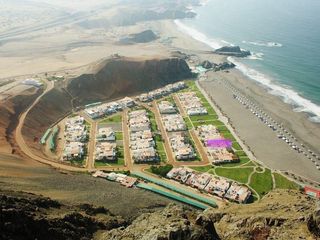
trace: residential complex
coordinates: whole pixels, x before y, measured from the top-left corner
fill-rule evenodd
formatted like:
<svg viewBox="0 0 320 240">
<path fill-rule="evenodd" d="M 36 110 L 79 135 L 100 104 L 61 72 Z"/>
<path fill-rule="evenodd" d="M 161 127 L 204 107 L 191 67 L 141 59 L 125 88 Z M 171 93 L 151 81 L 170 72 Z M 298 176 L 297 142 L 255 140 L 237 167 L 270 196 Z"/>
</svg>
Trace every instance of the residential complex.
<svg viewBox="0 0 320 240">
<path fill-rule="evenodd" d="M 95 160 L 100 161 L 109 161 L 111 162 L 117 160 L 117 155 L 116 146 L 117 148 L 115 133 L 112 128 L 108 127 L 98 127 L 98 132 L 96 138 L 95 159 Z"/>
<path fill-rule="evenodd" d="M 131 154 L 133 159 L 135 163 L 142 163 L 159 161 L 159 158 L 155 148 L 155 142 L 152 135 L 151 128 L 150 120 L 146 110 L 137 110 L 135 111 L 129 112 L 129 120 L 130 140 L 130 144 Z"/>
<path fill-rule="evenodd" d="M 139 96 L 138 97 L 139 101 L 144 102 L 149 102 L 155 99 L 162 98 L 160 97 L 166 96 L 174 92 L 176 92 L 182 89 L 186 88 L 186 86 L 184 82 L 183 81 L 172 84 L 169 84 L 164 87 L 151 91 L 147 93 L 142 94 Z"/>
<path fill-rule="evenodd" d="M 102 171 L 97 171 L 91 175 L 94 177 L 97 177 L 104 178 L 108 180 L 117 182 L 124 186 L 129 188 L 134 186 L 138 181 L 138 179 L 133 177 L 128 176 L 124 174 L 112 172 L 108 173 L 106 173 Z"/>
<path fill-rule="evenodd" d="M 87 141 L 88 135 L 86 127 L 84 118 L 80 116 L 76 116 L 67 119 L 65 125 L 65 129 L 64 133 L 65 143 L 64 151 L 62 157 L 63 160 L 69 160 L 78 159 L 83 157 L 85 153 L 85 142 Z"/>
<path fill-rule="evenodd" d="M 198 98 L 195 92 L 185 92 L 183 93 L 179 93 L 178 96 L 181 103 L 183 107 L 186 111 L 189 116 L 200 115 L 204 115 L 208 114 L 207 109 L 203 106 L 199 97 Z"/>
<path fill-rule="evenodd" d="M 169 136 L 169 141 L 173 152 L 176 159 L 179 160 L 188 160 L 196 158 L 196 154 L 193 147 L 190 143 L 188 138 L 184 135 L 187 133 L 182 132 L 181 132 L 174 133 Z"/>
<path fill-rule="evenodd" d="M 90 118 L 95 119 L 99 118 L 116 113 L 116 112 L 121 111 L 126 108 L 130 108 L 134 106 L 135 106 L 135 104 L 134 100 L 128 97 L 126 97 L 120 100 L 108 103 L 100 104 L 94 106 L 90 106 L 85 109 L 85 112 Z"/>
<path fill-rule="evenodd" d="M 186 131 L 187 129 L 187 127 L 182 116 L 179 114 L 168 114 L 166 115 L 162 115 L 162 121 L 167 132 L 173 132 L 182 131 Z"/>
<path fill-rule="evenodd" d="M 210 144 L 210 141 L 212 141 L 216 140 L 218 143 L 221 139 L 221 141 L 225 141 L 216 127 L 212 125 L 202 125 L 197 127 L 196 132 L 199 138 L 203 144 L 207 153 L 207 155 L 212 164 L 216 165 L 226 163 L 235 162 L 239 162 L 239 158 L 234 154 L 232 148 L 221 145 L 219 146 L 218 144 L 214 145 L 215 144 Z"/>
<path fill-rule="evenodd" d="M 198 173 L 188 168 L 180 167 L 182 168 L 173 168 L 167 175 L 168 179 L 173 179 L 179 182 L 195 188 L 223 198 L 240 203 L 246 203 L 251 196 L 251 192 L 246 186 L 242 186 L 232 181 L 227 181 L 226 179 L 215 177 L 210 174 L 206 173 Z"/>
<path fill-rule="evenodd" d="M 177 113 L 177 109 L 176 108 L 171 102 L 167 101 L 162 101 L 158 104 L 159 112 L 162 114 L 173 114 Z"/>
</svg>

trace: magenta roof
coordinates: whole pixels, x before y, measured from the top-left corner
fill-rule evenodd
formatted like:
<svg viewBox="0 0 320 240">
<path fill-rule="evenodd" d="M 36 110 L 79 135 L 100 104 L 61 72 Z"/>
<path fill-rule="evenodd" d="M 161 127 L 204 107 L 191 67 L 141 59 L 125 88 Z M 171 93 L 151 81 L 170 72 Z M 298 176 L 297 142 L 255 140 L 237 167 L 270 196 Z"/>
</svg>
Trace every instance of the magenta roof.
<svg viewBox="0 0 320 240">
<path fill-rule="evenodd" d="M 210 139 L 212 140 L 207 140 L 206 142 L 206 146 L 213 148 L 231 148 L 232 146 L 232 141 L 228 139 Z"/>
</svg>

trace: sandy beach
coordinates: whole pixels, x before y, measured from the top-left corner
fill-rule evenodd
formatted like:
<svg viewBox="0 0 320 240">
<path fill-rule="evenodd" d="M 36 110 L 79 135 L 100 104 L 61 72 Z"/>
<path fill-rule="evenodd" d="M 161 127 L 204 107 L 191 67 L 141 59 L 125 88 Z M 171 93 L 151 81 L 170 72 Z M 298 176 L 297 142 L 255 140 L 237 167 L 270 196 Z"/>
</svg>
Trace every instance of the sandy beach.
<svg viewBox="0 0 320 240">
<path fill-rule="evenodd" d="M 209 72 L 207 81 L 200 82 L 203 88 L 223 112 L 230 122 L 238 135 L 250 149 L 258 160 L 262 162 L 267 166 L 275 170 L 288 171 L 305 177 L 316 182 L 320 182 L 320 174 L 315 165 L 310 159 L 294 150 L 282 140 L 278 138 L 276 133 L 263 123 L 240 103 L 234 99 L 230 89 L 227 88 L 226 84 L 230 84 L 245 96 L 252 101 L 275 120 L 280 123 L 294 135 L 299 143 L 303 143 L 307 148 L 318 154 L 318 146 L 320 146 L 320 128 L 319 124 L 313 123 L 308 120 L 306 114 L 302 113 L 294 112 L 291 106 L 285 103 L 279 98 L 268 93 L 266 89 L 244 75 L 235 68 L 231 71 L 227 72 Z M 166 29 L 165 33 L 174 36 L 171 46 L 189 54 L 197 54 L 199 62 L 205 60 L 209 60 L 216 63 L 226 61 L 226 58 L 218 55 L 205 53 L 205 51 L 211 50 L 208 46 L 177 30 L 177 26 L 172 22 L 163 22 L 162 27 Z"/>
</svg>

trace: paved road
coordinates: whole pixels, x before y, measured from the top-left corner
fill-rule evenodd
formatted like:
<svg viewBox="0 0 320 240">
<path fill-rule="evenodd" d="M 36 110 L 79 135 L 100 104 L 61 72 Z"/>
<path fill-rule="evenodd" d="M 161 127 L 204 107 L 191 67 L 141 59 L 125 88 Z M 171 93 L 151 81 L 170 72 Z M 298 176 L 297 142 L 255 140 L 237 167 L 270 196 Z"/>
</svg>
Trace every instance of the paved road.
<svg viewBox="0 0 320 240">
<path fill-rule="evenodd" d="M 168 163 L 174 165 L 175 161 L 175 158 L 170 145 L 168 136 L 162 121 L 160 112 L 159 111 L 156 101 L 154 101 L 153 104 L 153 108 L 149 108 L 155 115 L 155 119 L 158 127 L 164 140 L 164 145 L 167 157 Z"/>
<path fill-rule="evenodd" d="M 95 148 L 96 142 L 95 137 L 96 139 L 97 124 L 98 126 L 97 121 L 95 121 L 91 122 L 90 136 L 89 139 L 90 140 L 88 146 L 88 156 L 87 163 L 86 165 L 89 170 L 91 170 L 95 168 L 94 166 L 95 162 Z"/>
<path fill-rule="evenodd" d="M 45 91 L 34 101 L 32 105 L 28 108 L 20 115 L 18 124 L 15 131 L 15 140 L 17 144 L 23 153 L 32 159 L 59 169 L 62 169 L 70 171 L 86 171 L 86 169 L 81 168 L 73 166 L 67 165 L 61 163 L 55 162 L 50 159 L 43 157 L 38 156 L 32 152 L 32 151 L 26 143 L 24 139 L 22 134 L 22 130 L 26 117 L 32 108 L 38 103 L 40 99 L 54 87 L 54 82 L 46 81 L 45 81 L 47 85 Z"/>
<path fill-rule="evenodd" d="M 125 165 L 128 169 L 132 169 L 133 163 L 131 154 L 130 149 L 130 139 L 128 123 L 128 109 L 125 109 L 123 113 L 122 122 L 123 137 L 124 151 Z"/>
<path fill-rule="evenodd" d="M 197 151 L 200 155 L 200 159 L 201 158 L 200 164 L 205 165 L 210 163 L 210 162 L 205 149 L 204 149 L 203 145 L 199 139 L 194 129 L 190 129 L 189 131 L 191 138 L 192 138 L 195 145 Z M 191 121 L 191 120 L 189 116 L 186 113 L 179 99 L 175 93 L 174 98 L 174 99 L 180 112 L 182 115 L 183 116 L 189 118 L 190 123 Z M 182 165 L 184 164 L 180 164 L 178 165 Z M 197 163 L 196 165 L 198 165 Z"/>
</svg>

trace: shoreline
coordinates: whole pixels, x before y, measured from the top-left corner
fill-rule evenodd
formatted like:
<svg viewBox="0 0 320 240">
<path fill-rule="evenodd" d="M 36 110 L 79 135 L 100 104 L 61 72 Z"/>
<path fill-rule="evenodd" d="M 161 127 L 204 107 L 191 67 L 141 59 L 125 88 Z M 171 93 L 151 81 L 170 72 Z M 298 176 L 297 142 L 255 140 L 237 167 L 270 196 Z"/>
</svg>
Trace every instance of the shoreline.
<svg viewBox="0 0 320 240">
<path fill-rule="evenodd" d="M 297 91 L 286 85 L 283 85 L 274 81 L 270 80 L 271 78 L 267 75 L 258 71 L 250 66 L 242 62 L 237 58 L 229 56 L 230 57 L 226 57 L 228 61 L 234 63 L 236 67 L 241 73 L 252 81 L 254 81 L 265 88 L 268 93 L 277 97 L 286 104 L 291 105 L 292 111 L 299 112 L 306 114 L 308 120 L 314 123 L 320 124 L 320 106 L 316 103 L 313 102 L 304 96 L 301 96 Z M 201 42 L 205 44 L 209 47 L 211 51 L 215 49 L 220 48 L 227 45 L 233 45 L 227 41 L 219 40 L 215 40 L 212 38 L 207 37 L 207 35 L 202 32 L 198 31 L 196 28 L 190 27 L 182 22 L 180 18 L 173 21 L 179 31 L 189 36 L 195 40 Z"/>
<path fill-rule="evenodd" d="M 225 111 L 230 100 L 224 102 L 229 91 L 224 88 L 219 88 L 220 93 L 218 106 L 223 110 L 225 115 L 229 118 L 238 135 L 255 155 L 257 159 L 272 169 L 286 171 L 290 171 L 316 182 L 320 182 L 320 173 L 313 162 L 302 154 L 297 153 L 289 146 L 277 138 L 277 134 L 263 124 L 258 121 L 256 117 L 238 114 L 238 112 L 243 112 L 245 108 L 241 104 L 236 103 L 227 111 Z M 249 78 L 237 69 L 231 69 L 229 73 L 221 71 L 219 72 L 209 72 L 209 81 L 216 78 L 224 79 L 235 86 L 242 93 L 247 97 L 251 99 L 274 119 L 278 122 L 282 123 L 296 138 L 308 148 L 311 149 L 319 155 L 317 147 L 320 145 L 320 131 L 319 124 L 310 121 L 307 114 L 302 112 L 294 112 L 291 105 L 285 103 L 278 97 L 267 92 L 267 90 L 257 82 Z M 161 33 L 170 34 L 175 38 L 170 46 L 185 53 L 198 55 L 198 63 L 204 60 L 208 60 L 217 63 L 226 61 L 227 57 L 204 52 L 208 50 L 213 50 L 209 46 L 192 38 L 188 35 L 180 31 L 173 21 L 169 22 L 164 22 L 163 28 L 167 29 Z M 250 117 L 249 123 L 258 124 L 253 127 L 249 125 L 243 126 L 236 124 L 240 117 Z M 209 96 L 215 91 L 209 92 L 215 88 L 209 83 L 204 89 Z M 262 136 L 259 134 L 261 130 L 265 131 L 268 136 L 266 141 L 261 141 Z M 215 93 L 212 97 L 216 102 L 218 95 Z M 268 148 L 268 142 L 272 144 Z"/>
</svg>

